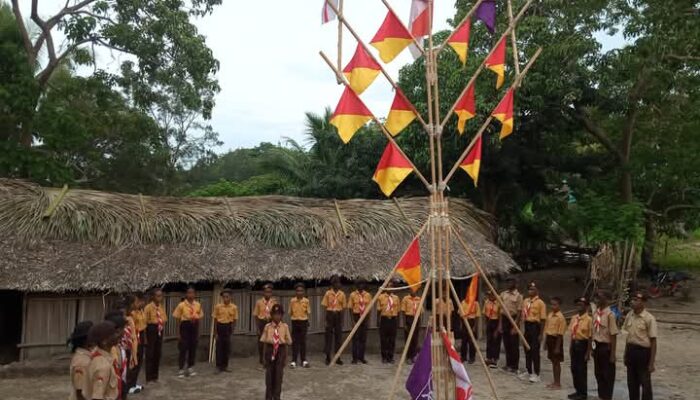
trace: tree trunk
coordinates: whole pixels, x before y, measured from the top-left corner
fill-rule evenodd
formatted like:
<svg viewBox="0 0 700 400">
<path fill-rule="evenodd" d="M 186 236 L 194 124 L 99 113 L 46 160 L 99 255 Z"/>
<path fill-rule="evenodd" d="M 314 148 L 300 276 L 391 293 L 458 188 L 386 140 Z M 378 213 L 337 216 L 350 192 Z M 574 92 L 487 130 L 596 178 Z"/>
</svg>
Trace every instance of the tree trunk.
<svg viewBox="0 0 700 400">
<path fill-rule="evenodd" d="M 641 256 L 641 273 L 649 273 L 651 270 L 653 262 L 654 252 L 657 240 L 657 235 L 654 217 L 650 213 L 645 213 L 645 232 L 644 243 Z"/>
<path fill-rule="evenodd" d="M 620 187 L 620 192 L 621 200 L 625 203 L 631 203 L 633 200 L 632 177 L 631 171 L 626 165 L 621 166 Z"/>
</svg>

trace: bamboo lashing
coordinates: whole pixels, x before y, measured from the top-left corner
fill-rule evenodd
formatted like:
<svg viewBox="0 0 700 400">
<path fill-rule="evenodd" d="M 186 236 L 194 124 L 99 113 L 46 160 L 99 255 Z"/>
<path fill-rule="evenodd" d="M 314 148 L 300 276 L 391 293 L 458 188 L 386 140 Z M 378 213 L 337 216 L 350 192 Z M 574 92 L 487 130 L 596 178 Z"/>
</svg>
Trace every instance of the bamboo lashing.
<svg viewBox="0 0 700 400">
<path fill-rule="evenodd" d="M 467 156 L 475 144 L 478 139 L 482 136 L 484 131 L 488 128 L 493 119 L 493 116 L 489 116 L 474 136 L 469 144 L 457 160 L 452 168 L 443 181 L 442 185 L 446 186 L 459 167 L 462 162 Z M 520 75 L 518 77 L 511 86 L 511 88 L 517 88 L 524 77 L 542 52 L 541 46 L 533 55 L 530 59 Z"/>
<path fill-rule="evenodd" d="M 42 216 L 42 218 L 51 218 L 54 214 L 56 210 L 61 203 L 68 192 L 70 187 L 65 183 L 58 195 L 52 200 Z"/>
<path fill-rule="evenodd" d="M 440 124 L 440 125 L 443 130 L 445 126 L 454 112 L 460 98 L 462 98 L 468 89 L 475 81 L 485 67 L 485 62 L 493 53 L 500 42 L 502 40 L 512 31 L 523 16 L 534 0 L 528 0 L 526 4 L 521 9 L 518 14 L 503 33 L 499 39 L 489 52 L 473 75 L 448 112 Z"/>
<path fill-rule="evenodd" d="M 513 57 L 515 70 L 516 78 L 519 77 L 520 73 L 519 57 L 517 45 L 516 34 L 514 27 L 511 31 L 511 37 Z M 509 23 L 512 23 L 513 19 L 512 4 L 511 0 L 507 0 L 507 11 L 509 19 Z"/>
<path fill-rule="evenodd" d="M 457 227 L 451 224 L 451 228 L 455 236 L 480 274 L 484 281 L 492 292 L 503 310 L 507 309 L 500 295 L 490 281 L 482 268 L 474 256 L 473 253 L 460 234 Z M 510 322 L 513 329 L 515 329 L 524 347 L 529 351 L 530 347 L 521 330 L 518 324 L 515 322 L 510 314 L 506 312 L 504 314 Z"/>
<path fill-rule="evenodd" d="M 380 71 L 395 90 L 400 91 L 400 89 L 388 72 L 384 68 L 381 62 L 377 59 L 369 48 L 343 15 L 342 10 L 337 9 L 332 3 L 326 0 L 329 6 L 337 15 L 340 24 L 345 25 L 348 30 L 358 43 L 358 44 L 362 46 L 365 51 L 380 68 Z M 410 100 L 406 102 L 410 107 L 412 112 L 416 115 L 417 120 L 422 124 L 424 128 L 427 128 L 426 122 Z M 336 73 L 339 85 L 344 82 Z M 339 63 L 337 70 L 342 72 L 342 67 Z"/>
<path fill-rule="evenodd" d="M 410 248 L 408 245 L 407 247 L 386 278 L 373 297 L 363 313 L 355 324 L 353 328 L 346 338 L 339 349 L 336 349 L 336 353 L 331 361 L 330 366 L 332 367 L 340 357 L 342 353 L 350 342 L 358 329 L 374 306 L 380 294 L 382 293 L 383 289 L 393 277 L 401 261 Z M 428 227 L 430 219 L 428 219 L 418 231 L 415 236 L 415 238 L 420 238 L 426 228 Z"/>
<path fill-rule="evenodd" d="M 379 126 L 381 130 L 385 136 L 396 148 L 399 152 L 407 161 L 411 166 L 414 172 L 419 179 L 426 187 L 430 189 L 431 185 L 411 160 L 396 142 L 395 140 L 387 130 L 383 124 L 377 118 L 374 114 L 370 112 L 372 121 Z M 323 51 L 318 52 L 320 55 L 331 69 L 333 70 L 338 78 L 341 79 L 344 85 L 352 90 L 349 85 L 345 78 L 333 65 L 333 64 Z"/>
</svg>

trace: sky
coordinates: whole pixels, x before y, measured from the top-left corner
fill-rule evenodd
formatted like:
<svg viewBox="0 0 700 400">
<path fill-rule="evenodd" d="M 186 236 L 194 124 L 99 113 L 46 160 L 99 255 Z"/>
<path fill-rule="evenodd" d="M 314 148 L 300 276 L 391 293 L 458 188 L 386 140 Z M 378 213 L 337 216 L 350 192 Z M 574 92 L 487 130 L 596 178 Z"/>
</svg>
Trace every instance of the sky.
<svg viewBox="0 0 700 400">
<path fill-rule="evenodd" d="M 325 107 L 334 108 L 343 89 L 336 81 L 333 73 L 318 54 L 321 49 L 333 60 L 337 60 L 337 21 L 321 25 L 322 0 L 283 0 L 257 1 L 225 0 L 211 15 L 194 21 L 199 30 L 207 39 L 207 43 L 221 64 L 217 76 L 221 88 L 210 123 L 219 134 L 224 145 L 214 150 L 219 153 L 238 148 L 255 146 L 262 142 L 281 143 L 288 137 L 304 144 L 305 112 L 322 113 Z M 388 12 L 380 0 L 347 0 L 344 13 L 350 24 L 367 45 Z M 393 97 L 393 89 L 381 74 L 361 97 L 376 116 L 386 116 Z M 454 16 L 454 0 L 436 1 L 434 22 L 436 31 L 449 28 L 446 20 Z M 116 70 L 125 56 L 108 51 L 100 51 L 97 62 L 100 68 Z M 413 60 L 407 50 L 385 67 L 396 81 L 400 67 Z M 351 58 L 357 43 L 346 29 L 343 38 L 343 65 Z M 389 0 L 390 4 L 405 23 L 408 19 L 411 0 Z M 52 15 L 66 3 L 62 0 L 47 0 L 40 3 L 40 14 Z M 623 44 L 621 36 L 609 37 L 601 31 L 598 36 L 605 50 Z M 28 3 L 24 15 L 29 15 Z"/>
</svg>

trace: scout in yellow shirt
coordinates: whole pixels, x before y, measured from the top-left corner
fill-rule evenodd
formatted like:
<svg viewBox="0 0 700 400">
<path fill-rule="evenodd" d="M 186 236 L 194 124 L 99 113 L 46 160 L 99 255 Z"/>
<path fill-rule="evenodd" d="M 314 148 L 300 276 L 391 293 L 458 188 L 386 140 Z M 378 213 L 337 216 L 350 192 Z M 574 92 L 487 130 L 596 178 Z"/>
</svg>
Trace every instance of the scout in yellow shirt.
<svg viewBox="0 0 700 400">
<path fill-rule="evenodd" d="M 496 295 L 490 290 L 489 290 L 483 306 L 483 315 L 486 325 L 486 363 L 491 368 L 496 368 L 500 357 L 501 335 L 498 330 L 498 327 L 501 314 L 501 308 L 496 298 Z"/>
<path fill-rule="evenodd" d="M 146 383 L 157 382 L 159 377 L 159 369 L 162 352 L 163 337 L 167 316 L 163 304 L 163 293 L 161 289 L 154 289 L 151 294 L 151 302 L 144 307 L 144 316 L 147 324 L 145 337 L 146 369 L 145 373 L 146 379 Z"/>
<path fill-rule="evenodd" d="M 415 291 L 411 291 L 408 295 L 404 296 L 401 302 L 401 310 L 404 315 L 404 328 L 405 340 L 407 341 L 410 330 L 416 316 L 421 306 L 421 299 Z M 411 340 L 408 344 L 407 357 L 407 362 L 409 365 L 413 363 L 416 353 L 420 328 L 418 324 Z"/>
<path fill-rule="evenodd" d="M 533 281 L 528 286 L 528 298 L 523 301 L 522 312 L 522 319 L 524 322 L 524 334 L 530 348 L 530 350 L 525 352 L 527 373 L 521 373 L 520 378 L 524 380 L 528 380 L 532 383 L 537 383 L 541 381 L 540 376 L 540 345 L 542 341 L 543 330 L 547 315 L 545 303 L 539 298 L 538 289 Z"/>
<path fill-rule="evenodd" d="M 271 310 L 271 317 L 272 321 L 266 325 L 260 338 L 260 343 L 263 343 L 264 357 L 264 362 L 266 373 L 266 393 L 265 398 L 271 400 L 277 400 L 281 399 L 281 394 L 284 368 L 288 354 L 288 346 L 293 343 L 287 323 L 282 322 L 283 310 L 279 304 L 274 304 Z"/>
<path fill-rule="evenodd" d="M 331 279 L 332 288 L 326 292 L 322 300 L 322 305 L 325 309 L 326 318 L 325 329 L 325 343 L 326 365 L 329 365 L 332 357 L 340 348 L 342 336 L 342 312 L 346 307 L 346 298 L 344 292 L 340 291 L 341 283 L 339 276 L 333 276 Z M 339 358 L 336 363 L 342 366 L 343 361 Z"/>
<path fill-rule="evenodd" d="M 378 296 L 377 303 L 377 308 L 379 323 L 380 349 L 383 363 L 394 363 L 395 344 L 398 325 L 398 316 L 400 305 L 400 299 L 391 292 L 383 292 Z M 389 289 L 395 285 L 390 280 L 385 287 Z"/>
<path fill-rule="evenodd" d="M 216 345 L 216 366 L 218 372 L 231 372 L 228 368 L 231 348 L 231 337 L 235 328 L 235 324 L 238 319 L 238 307 L 232 301 L 232 293 L 230 289 L 224 289 L 220 295 L 222 302 L 215 305 L 213 313 L 213 320 L 215 325 Z"/>
<path fill-rule="evenodd" d="M 593 339 L 595 346 L 593 353 L 595 374 L 598 386 L 598 397 L 602 400 L 612 400 L 614 388 L 616 368 L 616 347 L 618 330 L 616 318 L 609 306 L 609 302 L 611 297 L 609 292 L 605 290 L 598 290 L 595 300 L 597 309 L 593 316 Z"/>
<path fill-rule="evenodd" d="M 132 363 L 134 366 L 127 371 L 127 386 L 129 394 L 140 393 L 144 388 L 136 382 L 142 366 L 145 363 L 144 350 L 145 352 L 146 330 L 147 325 L 144 310 L 145 301 L 142 293 L 136 293 L 131 297 L 131 306 L 129 311 L 129 315 L 134 323 L 136 347 L 136 351 L 132 356 Z"/>
<path fill-rule="evenodd" d="M 355 323 L 360 319 L 362 314 L 366 311 L 368 306 L 371 301 L 371 296 L 366 290 L 366 282 L 363 280 L 358 280 L 356 283 L 357 290 L 353 291 L 349 296 L 348 307 L 350 310 Z M 352 339 L 352 363 L 356 364 L 360 362 L 366 365 L 365 352 L 367 337 L 367 329 L 369 318 L 367 317 L 360 326 L 359 326 Z"/>
<path fill-rule="evenodd" d="M 173 312 L 173 317 L 177 320 L 178 326 L 179 367 L 178 377 L 182 378 L 196 375 L 193 369 L 196 359 L 196 352 L 199 335 L 199 322 L 203 317 L 203 311 L 200 303 L 195 300 L 196 293 L 194 287 L 191 286 L 187 288 L 185 299 L 179 303 Z"/>
<path fill-rule="evenodd" d="M 460 314 L 462 322 L 461 329 L 461 344 L 460 355 L 463 361 L 467 361 L 470 365 L 475 362 L 476 348 L 477 344 L 472 341 L 463 320 L 465 318 L 474 335 L 475 339 L 478 339 L 477 321 L 481 314 L 480 306 L 476 300 L 470 304 L 465 298 L 460 305 Z"/>
<path fill-rule="evenodd" d="M 83 396 L 89 400 L 116 400 L 120 398 L 120 378 L 117 373 L 115 367 L 115 361 L 110 351 L 113 347 L 117 345 L 121 336 L 114 323 L 107 321 L 103 321 L 91 327 L 88 336 L 88 342 L 95 343 L 97 347 L 93 350 L 87 372 L 86 384 Z"/>
<path fill-rule="evenodd" d="M 629 399 L 639 400 L 641 395 L 641 400 L 651 400 L 653 396 L 651 375 L 655 370 L 655 363 L 658 331 L 656 318 L 645 309 L 646 301 L 645 295 L 641 293 L 635 293 L 631 300 L 632 311 L 627 314 L 622 329 L 628 333 L 624 357 L 625 364 L 627 368 Z"/>
<path fill-rule="evenodd" d="M 564 360 L 563 351 L 563 337 L 567 328 L 566 320 L 560 309 L 561 301 L 560 297 L 552 297 L 550 300 L 550 311 L 547 317 L 544 330 L 545 338 L 545 345 L 547 350 L 548 358 L 552 363 L 553 367 L 553 382 L 546 387 L 555 390 L 561 389 L 561 364 Z"/>
<path fill-rule="evenodd" d="M 305 285 L 300 282 L 295 285 L 295 297 L 291 298 L 289 308 L 290 312 L 293 343 L 292 348 L 293 357 L 290 366 L 295 369 L 297 365 L 297 360 L 301 359 L 301 366 L 305 368 L 310 367 L 306 357 L 306 343 L 309 324 L 308 320 L 311 313 L 311 309 L 309 300 L 306 296 L 305 291 Z"/>
<path fill-rule="evenodd" d="M 88 370 L 91 359 L 91 354 L 87 340 L 88 332 L 93 325 L 91 321 L 83 321 L 76 325 L 73 332 L 70 337 L 69 341 L 73 355 L 71 360 L 70 367 L 71 390 L 69 400 L 86 400 L 85 393 L 88 375 Z"/>
<path fill-rule="evenodd" d="M 268 283 L 263 286 L 263 297 L 257 300 L 255 305 L 254 312 L 258 334 L 260 337 L 264 328 L 271 319 L 270 313 L 273 305 L 277 304 L 277 300 L 272 297 L 273 289 L 272 284 Z M 263 346 L 260 342 L 258 346 L 259 362 L 263 366 Z"/>
<path fill-rule="evenodd" d="M 516 329 L 512 325 L 506 314 L 510 315 L 517 324 L 520 325 L 522 311 L 523 296 L 518 290 L 517 286 L 518 282 L 513 276 L 506 278 L 507 290 L 503 291 L 500 295 L 505 307 L 501 310 L 502 316 L 499 322 L 498 332 L 502 337 L 506 355 L 506 365 L 505 370 L 512 373 L 518 373 L 520 356 L 519 343 L 519 336 Z"/>
<path fill-rule="evenodd" d="M 570 348 L 571 370 L 575 392 L 568 396 L 573 400 L 584 400 L 588 398 L 587 383 L 587 365 L 590 357 L 592 346 L 592 319 L 588 313 L 588 303 L 587 298 L 583 297 L 576 300 L 577 314 L 572 317 L 568 330 L 571 336 Z"/>
</svg>

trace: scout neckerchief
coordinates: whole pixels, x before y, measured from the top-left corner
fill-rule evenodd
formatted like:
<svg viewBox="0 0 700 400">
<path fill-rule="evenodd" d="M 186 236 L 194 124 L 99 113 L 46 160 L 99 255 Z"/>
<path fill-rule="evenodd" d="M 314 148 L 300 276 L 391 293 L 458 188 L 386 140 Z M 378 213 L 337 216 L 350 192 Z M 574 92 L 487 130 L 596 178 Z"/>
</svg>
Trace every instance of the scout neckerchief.
<svg viewBox="0 0 700 400">
<path fill-rule="evenodd" d="M 263 298 L 262 300 L 264 305 L 265 315 L 264 313 L 265 318 L 270 318 L 270 314 L 272 302 L 272 298 L 267 299 Z"/>
<path fill-rule="evenodd" d="M 538 296 L 536 296 L 533 298 L 528 299 L 528 301 L 523 311 L 523 318 L 526 319 L 530 314 L 531 308 L 533 304 L 538 298 Z"/>
<path fill-rule="evenodd" d="M 572 325 L 571 330 L 572 339 L 576 340 L 576 336 L 578 332 L 578 328 L 580 323 L 580 315 L 577 314 L 574 318 L 573 321 Z"/>
<path fill-rule="evenodd" d="M 196 310 L 195 303 L 194 299 L 192 302 L 186 301 L 190 314 L 190 320 L 195 323 L 199 321 L 199 316 Z"/>
<path fill-rule="evenodd" d="M 272 361 L 274 361 L 278 353 L 279 348 L 280 344 L 279 325 L 280 324 L 273 324 L 274 329 L 273 334 L 273 346 Z"/>
<path fill-rule="evenodd" d="M 603 312 L 604 310 L 599 308 L 596 312 L 596 316 L 595 318 L 594 325 L 597 333 L 598 332 L 599 332 L 602 325 L 602 320 Z"/>
<path fill-rule="evenodd" d="M 388 300 L 386 310 L 386 312 L 391 312 L 393 307 L 393 300 L 392 295 L 388 295 Z"/>
<path fill-rule="evenodd" d="M 156 315 L 158 331 L 158 336 L 162 336 L 164 328 L 164 323 L 160 309 L 160 305 L 155 305 L 156 311 Z"/>
<path fill-rule="evenodd" d="M 365 298 L 364 293 L 363 291 L 359 291 L 359 298 L 360 296 L 359 302 L 359 306 L 360 314 L 363 314 L 365 310 L 366 305 L 365 302 Z"/>
<path fill-rule="evenodd" d="M 338 292 L 336 292 L 332 290 L 331 293 L 332 298 L 331 303 L 331 308 L 330 306 L 331 311 L 335 311 L 336 307 L 337 309 L 338 297 Z"/>
<path fill-rule="evenodd" d="M 489 319 L 493 319 L 496 313 L 496 308 L 494 303 L 489 300 L 487 300 L 484 312 Z"/>
<path fill-rule="evenodd" d="M 131 324 L 126 323 L 128 324 L 125 327 L 124 332 L 121 339 L 120 344 L 121 347 L 127 349 L 131 349 L 133 345 L 133 341 L 134 339 Z"/>
</svg>

